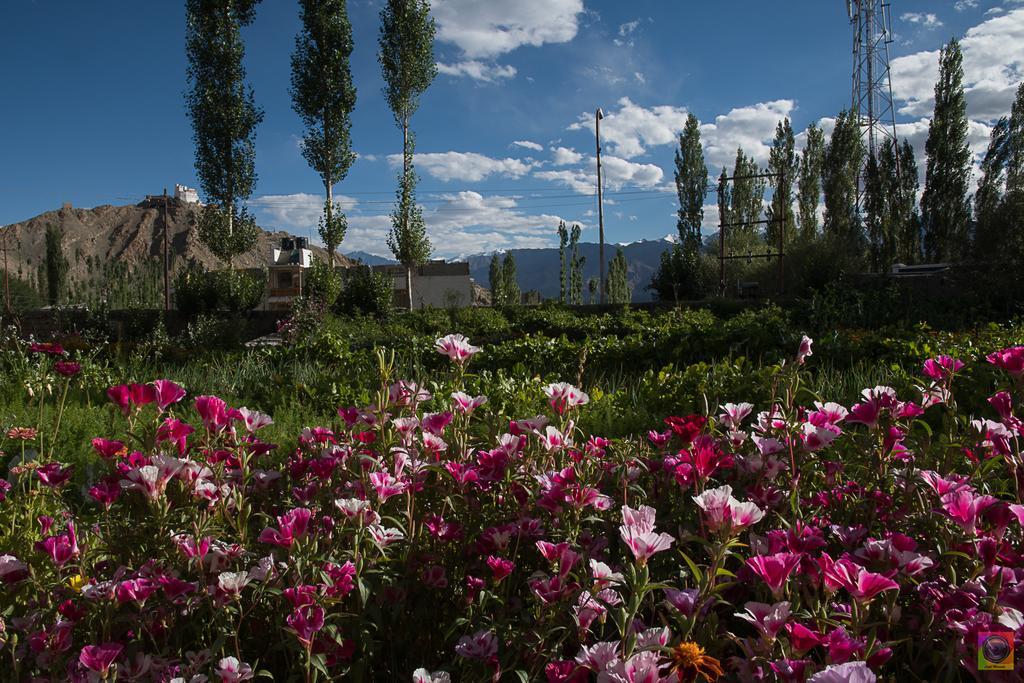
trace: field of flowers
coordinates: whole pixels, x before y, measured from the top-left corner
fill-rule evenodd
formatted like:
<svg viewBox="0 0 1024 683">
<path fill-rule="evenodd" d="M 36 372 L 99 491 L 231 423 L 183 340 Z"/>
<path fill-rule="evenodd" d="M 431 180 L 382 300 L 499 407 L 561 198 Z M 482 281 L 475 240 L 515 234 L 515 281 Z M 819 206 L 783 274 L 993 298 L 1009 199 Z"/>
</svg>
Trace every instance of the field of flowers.
<svg viewBox="0 0 1024 683">
<path fill-rule="evenodd" d="M 450 365 L 430 379 L 397 377 L 394 356 L 376 351 L 376 388 L 367 405 L 340 406 L 330 422 L 308 425 L 288 443 L 269 443 L 272 416 L 164 380 L 116 385 L 107 389 L 106 433 L 92 435 L 92 458 L 70 462 L 57 447 L 68 387 L 84 366 L 58 344 L 34 343 L 27 349 L 41 370 L 29 401 L 40 420 L 9 427 L 0 461 L 0 679 L 41 681 L 232 681 L 259 680 L 648 682 L 733 680 L 782 682 L 1020 680 L 1023 669 L 979 672 L 979 633 L 1012 631 L 1014 649 L 1024 640 L 1024 476 L 1019 409 L 1024 390 L 1024 347 L 988 350 L 976 359 L 939 355 L 924 362 L 912 392 L 869 386 L 854 405 L 840 405 L 812 391 L 808 371 L 820 357 L 806 336 L 789 359 L 766 374 L 757 406 L 742 395 L 694 414 L 670 414 L 643 433 L 608 438 L 581 430 L 594 401 L 566 381 L 519 388 L 532 393 L 532 411 L 510 417 L 487 395 L 476 395 L 473 369 L 488 353 L 460 335 L 447 335 L 433 345 Z"/>
</svg>

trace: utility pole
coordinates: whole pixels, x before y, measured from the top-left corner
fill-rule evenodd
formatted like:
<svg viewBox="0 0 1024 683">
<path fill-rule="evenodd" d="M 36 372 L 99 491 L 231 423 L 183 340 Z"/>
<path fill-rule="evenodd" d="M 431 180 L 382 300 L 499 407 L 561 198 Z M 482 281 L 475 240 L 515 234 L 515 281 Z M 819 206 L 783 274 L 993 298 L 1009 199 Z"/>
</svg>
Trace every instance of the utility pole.
<svg viewBox="0 0 1024 683">
<path fill-rule="evenodd" d="M 163 198 L 163 275 L 165 311 L 170 311 L 169 280 L 169 253 L 168 234 L 169 230 L 167 217 L 168 209 L 168 196 L 167 189 L 164 187 Z"/>
<path fill-rule="evenodd" d="M 600 129 L 600 122 L 603 118 L 603 111 L 598 107 L 595 117 L 596 150 L 597 172 L 597 184 L 599 231 L 600 289 L 600 304 L 604 305 L 606 301 L 606 276 L 605 243 L 603 213 L 603 198 L 601 152 Z"/>
</svg>

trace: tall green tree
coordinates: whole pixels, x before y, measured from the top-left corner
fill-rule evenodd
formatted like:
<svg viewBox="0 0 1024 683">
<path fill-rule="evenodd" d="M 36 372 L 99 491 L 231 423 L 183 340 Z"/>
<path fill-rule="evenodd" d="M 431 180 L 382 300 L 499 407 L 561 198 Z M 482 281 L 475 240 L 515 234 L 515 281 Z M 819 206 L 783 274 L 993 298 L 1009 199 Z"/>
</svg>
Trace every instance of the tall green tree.
<svg viewBox="0 0 1024 683">
<path fill-rule="evenodd" d="M 568 228 L 564 222 L 560 220 L 558 228 L 559 242 L 560 274 L 560 302 L 564 304 L 568 303 L 570 286 L 569 278 L 568 255 L 567 250 L 569 242 L 569 232 Z"/>
<path fill-rule="evenodd" d="M 962 52 L 955 38 L 941 50 L 939 61 L 939 77 L 935 87 L 935 104 L 926 145 L 926 181 L 922 204 L 925 248 L 928 258 L 937 262 L 958 260 L 967 253 L 970 219 L 969 187 L 971 172 L 971 154 L 968 143 L 968 123 L 963 78 Z"/>
<path fill-rule="evenodd" d="M 825 150 L 825 140 L 823 131 L 815 123 L 811 123 L 807 130 L 806 142 L 800 158 L 798 194 L 798 217 L 799 235 L 802 240 L 809 241 L 817 237 L 819 228 L 818 211 L 821 194 L 821 183 Z"/>
<path fill-rule="evenodd" d="M 799 173 L 800 165 L 795 146 L 795 136 L 789 119 L 785 118 L 777 126 L 769 158 L 769 173 L 776 174 L 773 190 L 773 194 L 767 217 L 768 221 L 766 233 L 766 240 L 773 249 L 778 245 L 780 222 L 786 244 L 791 244 L 796 236 L 796 220 L 792 209 L 793 197 L 793 188 Z"/>
<path fill-rule="evenodd" d="M 885 191 L 888 184 L 883 177 L 878 158 L 874 154 L 869 152 L 864 174 L 863 218 L 868 244 L 869 260 L 872 271 L 877 273 L 885 270 L 883 263 L 889 235 L 886 234 L 886 229 L 890 224 L 887 218 L 888 203 Z"/>
<path fill-rule="evenodd" d="M 719 176 L 716 190 L 719 215 L 719 221 L 722 226 L 730 224 L 734 220 L 730 209 L 732 202 L 732 194 L 731 187 L 728 180 L 728 174 L 727 170 L 724 166 Z M 727 233 L 729 229 L 725 229 Z"/>
<path fill-rule="evenodd" d="M 754 159 L 746 155 L 741 146 L 737 150 L 733 173 L 734 178 L 731 197 L 730 216 L 732 223 L 739 224 L 727 229 L 727 238 L 730 233 L 744 240 L 744 246 L 751 241 L 761 241 L 756 239 L 760 232 L 759 222 L 764 210 L 764 194 L 767 187 L 767 178 L 755 177 L 761 174 L 761 170 Z"/>
<path fill-rule="evenodd" d="M 511 306 L 520 305 L 522 297 L 521 291 L 518 281 L 516 266 L 512 251 L 507 251 L 502 266 L 502 291 L 503 305 Z"/>
<path fill-rule="evenodd" d="M 698 119 L 692 113 L 688 115 L 683 131 L 679 137 L 679 146 L 675 154 L 675 183 L 679 205 L 677 212 L 677 227 L 680 243 L 688 248 L 699 249 L 704 212 L 704 202 L 708 191 L 709 179 L 702 146 Z"/>
<path fill-rule="evenodd" d="M 918 167 L 913 146 L 905 139 L 897 150 L 893 147 L 894 152 L 899 155 L 898 168 L 883 169 L 884 177 L 895 178 L 894 186 L 887 192 L 893 205 L 890 212 L 893 222 L 894 260 L 906 264 L 915 264 L 921 260 L 921 221 L 917 206 L 919 183 Z M 887 154 L 882 160 L 887 164 L 893 164 Z"/>
<path fill-rule="evenodd" d="M 1007 135 L 1007 164 L 1005 195 L 1000 207 L 1001 220 L 1006 229 L 1006 243 L 1009 254 L 1019 260 L 1024 260 L 1024 82 L 1017 90 L 1016 98 L 1011 110 Z"/>
<path fill-rule="evenodd" d="M 608 269 L 607 300 L 610 304 L 617 305 L 630 304 L 631 296 L 628 280 L 628 265 L 623 249 L 619 247 L 614 258 L 610 261 Z"/>
<path fill-rule="evenodd" d="M 502 304 L 504 300 L 504 275 L 500 256 L 497 252 L 493 252 L 489 267 L 489 281 L 491 292 L 491 300 L 493 306 L 498 306 Z"/>
<path fill-rule="evenodd" d="M 410 131 L 410 119 L 419 106 L 420 98 L 437 74 L 433 51 L 435 23 L 430 14 L 429 0 L 388 0 L 380 13 L 381 21 L 378 58 L 385 82 L 384 93 L 396 122 L 403 132 L 403 160 L 395 208 L 392 214 L 392 228 L 387 241 L 397 260 L 405 266 L 409 308 L 412 309 L 412 268 L 428 260 L 432 250 L 420 209 L 415 200 L 416 175 L 413 168 L 414 139 Z"/>
<path fill-rule="evenodd" d="M 574 305 L 578 305 L 582 304 L 583 294 L 583 267 L 586 259 L 580 255 L 579 245 L 581 234 L 581 226 L 574 224 L 571 229 L 570 236 L 571 253 L 570 274 L 570 302 Z"/>
<path fill-rule="evenodd" d="M 977 259 L 989 260 L 998 254 L 1004 234 L 1001 211 L 1010 149 L 1010 131 L 1009 118 L 1003 116 L 994 126 L 991 133 L 988 147 L 981 164 L 981 175 L 974 199 L 975 205 L 975 218 L 974 253 Z"/>
<path fill-rule="evenodd" d="M 60 228 L 54 225 L 48 225 L 45 234 L 45 259 L 44 264 L 47 300 L 50 305 L 55 305 L 61 302 L 67 290 L 67 284 L 69 264 L 63 252 L 62 242 L 63 234 Z"/>
<path fill-rule="evenodd" d="M 852 256 L 863 250 L 863 231 L 857 215 L 857 200 L 859 176 L 863 158 L 866 152 L 862 140 L 858 121 L 853 112 L 843 111 L 838 115 L 830 141 L 826 146 L 823 160 L 822 183 L 825 201 L 824 234 L 832 240 L 838 240 L 847 254 Z"/>
<path fill-rule="evenodd" d="M 356 104 L 356 90 L 352 82 L 349 59 L 353 49 L 352 31 L 347 12 L 346 0 L 299 0 L 302 31 L 298 34 L 291 64 L 291 95 L 294 109 L 307 128 L 302 141 L 302 153 L 307 162 L 319 175 L 324 185 L 326 197 L 323 216 L 320 221 L 319 232 L 327 248 L 330 268 L 334 267 L 335 251 L 344 238 L 347 227 L 347 220 L 340 205 L 334 204 L 333 185 L 344 180 L 355 158 L 350 141 L 351 114 Z"/>
<path fill-rule="evenodd" d="M 256 183 L 254 137 L 256 128 L 263 119 L 263 112 L 256 106 L 252 88 L 246 86 L 243 63 L 244 51 L 241 28 L 251 23 L 259 0 L 186 0 L 186 35 L 187 75 L 191 87 L 186 97 L 186 109 L 192 124 L 195 147 L 195 164 L 200 183 L 209 203 L 202 210 L 199 221 L 199 237 L 215 255 L 231 267 L 233 258 L 252 249 L 260 229 L 243 204 L 251 194 Z"/>
</svg>

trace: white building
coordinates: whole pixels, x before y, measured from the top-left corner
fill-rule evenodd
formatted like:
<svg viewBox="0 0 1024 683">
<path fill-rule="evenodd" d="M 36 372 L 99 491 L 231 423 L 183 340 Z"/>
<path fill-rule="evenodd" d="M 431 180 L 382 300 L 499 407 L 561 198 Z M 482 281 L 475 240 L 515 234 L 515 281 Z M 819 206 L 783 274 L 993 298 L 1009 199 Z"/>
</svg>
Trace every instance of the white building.
<svg viewBox="0 0 1024 683">
<path fill-rule="evenodd" d="M 197 190 L 180 184 L 175 184 L 175 198 L 185 203 L 192 204 L 199 204 L 199 199 Z"/>
<path fill-rule="evenodd" d="M 439 308 L 468 307 L 473 305 L 473 289 L 468 262 L 446 262 L 442 260 L 434 260 L 412 269 L 413 309 L 420 309 L 428 307 Z M 373 267 L 375 271 L 383 273 L 392 278 L 395 307 L 404 309 L 408 306 L 407 285 L 405 267 L 400 265 L 382 265 Z"/>
<path fill-rule="evenodd" d="M 292 301 L 302 293 L 305 271 L 311 267 L 313 253 L 308 247 L 308 240 L 303 237 L 281 238 L 280 248 L 273 248 L 268 270 L 269 281 L 267 286 L 264 310 L 287 310 L 291 307 Z"/>
</svg>

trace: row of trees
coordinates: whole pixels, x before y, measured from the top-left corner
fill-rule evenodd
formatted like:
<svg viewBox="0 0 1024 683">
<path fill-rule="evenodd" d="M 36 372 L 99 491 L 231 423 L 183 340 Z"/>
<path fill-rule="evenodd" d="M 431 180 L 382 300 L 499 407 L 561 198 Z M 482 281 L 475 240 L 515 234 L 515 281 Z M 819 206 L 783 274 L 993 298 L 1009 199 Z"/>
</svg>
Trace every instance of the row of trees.
<svg viewBox="0 0 1024 683">
<path fill-rule="evenodd" d="M 194 132 L 197 175 L 208 202 L 199 221 L 199 238 L 231 269 L 233 258 L 251 249 L 260 230 L 244 206 L 256 185 L 254 132 L 264 118 L 251 88 L 245 84 L 243 29 L 253 22 L 259 0 L 187 0 L 186 49 L 190 87 L 185 101 Z M 302 155 L 325 184 L 325 205 L 318 229 L 329 253 L 329 265 L 333 267 L 336 250 L 347 231 L 347 217 L 333 198 L 333 187 L 344 179 L 356 157 L 351 148 L 351 116 L 356 104 L 356 89 L 351 78 L 350 59 L 354 44 L 345 0 L 299 0 L 302 25 L 291 60 L 291 94 L 293 106 L 306 128 L 302 141 Z M 429 259 L 432 249 L 415 196 L 417 177 L 413 167 L 414 137 L 410 124 L 421 97 L 436 75 L 433 47 L 435 31 L 428 0 L 387 0 L 381 11 L 378 58 L 385 84 L 384 93 L 403 138 L 403 158 L 388 244 L 397 259 L 405 266 L 410 309 L 412 304 L 412 269 Z"/>
<path fill-rule="evenodd" d="M 954 39 L 940 53 L 934 112 L 927 137 L 925 188 L 918 208 L 918 168 L 913 148 L 907 140 L 880 147 L 877 156 L 866 151 L 857 114 L 846 110 L 838 115 L 829 141 L 815 123 L 807 129 L 805 146 L 797 153 L 794 132 L 788 119 L 779 122 L 765 170 L 739 148 L 731 172 L 722 168 L 717 189 L 718 207 L 728 253 L 757 255 L 777 246 L 782 229 L 787 255 L 816 252 L 839 260 L 831 270 L 833 276 L 845 270 L 864 269 L 885 273 L 893 263 L 942 262 L 1024 256 L 1024 84 L 1019 91 L 1010 116 L 997 122 L 981 167 L 982 172 L 972 211 L 970 184 L 972 168 L 961 49 Z M 676 245 L 665 253 L 651 286 L 663 299 L 699 297 L 705 294 L 714 278 L 706 258 L 702 264 L 701 227 L 709 184 L 698 119 L 691 114 L 680 136 L 675 159 L 675 180 L 679 204 Z M 765 210 L 763 200 L 771 178 L 772 199 Z"/>
</svg>

